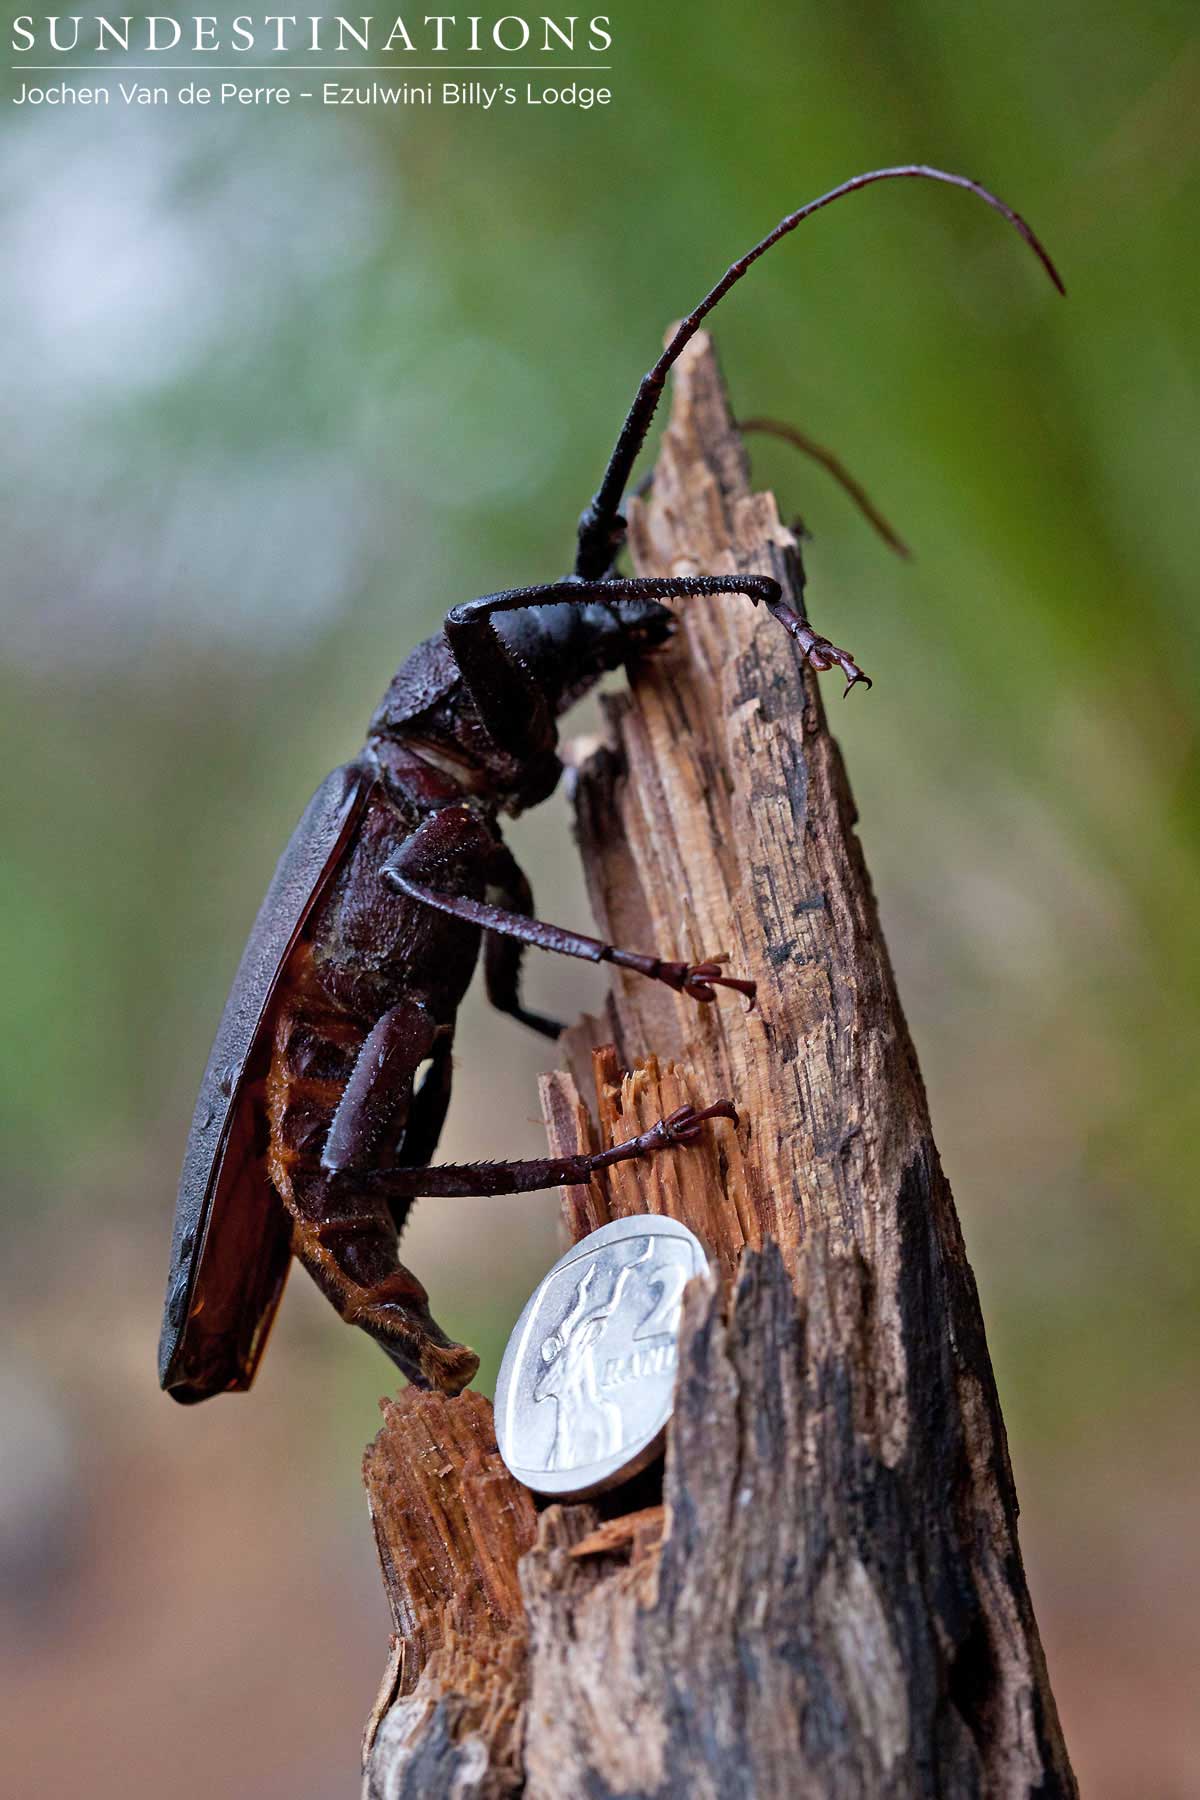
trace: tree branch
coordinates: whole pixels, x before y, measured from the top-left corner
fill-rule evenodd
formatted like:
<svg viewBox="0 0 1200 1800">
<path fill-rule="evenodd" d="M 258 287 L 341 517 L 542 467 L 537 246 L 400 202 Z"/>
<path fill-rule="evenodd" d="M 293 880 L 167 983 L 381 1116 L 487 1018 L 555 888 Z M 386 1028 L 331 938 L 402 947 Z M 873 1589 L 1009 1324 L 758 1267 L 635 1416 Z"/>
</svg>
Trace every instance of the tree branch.
<svg viewBox="0 0 1200 1800">
<path fill-rule="evenodd" d="M 621 974 L 605 1014 L 568 1034 L 570 1072 L 545 1078 L 543 1104 L 555 1151 L 628 1137 L 684 1101 L 733 1097 L 742 1121 L 713 1128 L 705 1147 L 623 1165 L 563 1200 L 573 1238 L 620 1214 L 660 1210 L 685 1220 L 709 1247 L 721 1276 L 688 1290 L 666 1467 L 595 1506 L 547 1507 L 535 1524 L 531 1500 L 496 1464 L 480 1400 L 402 1395 L 368 1458 L 367 1481 L 406 1657 L 368 1768 L 370 1795 L 899 1795 L 1075 1793 L 1017 1548 L 1015 1492 L 977 1298 L 856 836 L 852 798 L 814 679 L 777 623 L 736 601 L 690 601 L 673 647 L 647 663 L 608 709 L 610 741 L 578 770 L 575 807 L 593 906 L 605 937 L 696 961 L 721 950 L 758 981 L 758 1008 L 700 1006 Z M 702 334 L 683 356 L 650 499 L 631 508 L 630 540 L 638 572 L 769 572 L 800 598 L 799 554 L 769 495 L 753 495 L 710 345 Z M 421 1467 L 443 1453 L 455 1506 L 450 1550 L 405 1515 Z M 456 1416 L 467 1407 L 475 1434 L 466 1450 Z M 512 1572 L 519 1557 L 523 1612 L 513 1604 Z M 595 1124 L 578 1098 L 596 1086 Z"/>
</svg>

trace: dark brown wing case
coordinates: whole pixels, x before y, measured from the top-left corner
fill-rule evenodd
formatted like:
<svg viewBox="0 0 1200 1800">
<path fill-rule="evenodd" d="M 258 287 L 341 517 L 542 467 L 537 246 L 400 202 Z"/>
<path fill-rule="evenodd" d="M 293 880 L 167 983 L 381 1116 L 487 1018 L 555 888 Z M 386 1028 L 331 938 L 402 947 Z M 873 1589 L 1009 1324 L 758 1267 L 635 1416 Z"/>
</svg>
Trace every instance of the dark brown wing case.
<svg viewBox="0 0 1200 1800">
<path fill-rule="evenodd" d="M 286 1217 L 268 1182 L 255 1129 L 255 1110 L 245 1095 L 247 1073 L 254 1063 L 263 1024 L 284 964 L 333 871 L 361 813 L 371 781 L 359 766 L 351 763 L 329 774 L 309 803 L 280 860 L 254 924 L 229 995 L 202 1080 L 181 1172 L 159 1358 L 160 1384 L 184 1403 L 250 1385 L 288 1273 L 289 1245 Z"/>
</svg>

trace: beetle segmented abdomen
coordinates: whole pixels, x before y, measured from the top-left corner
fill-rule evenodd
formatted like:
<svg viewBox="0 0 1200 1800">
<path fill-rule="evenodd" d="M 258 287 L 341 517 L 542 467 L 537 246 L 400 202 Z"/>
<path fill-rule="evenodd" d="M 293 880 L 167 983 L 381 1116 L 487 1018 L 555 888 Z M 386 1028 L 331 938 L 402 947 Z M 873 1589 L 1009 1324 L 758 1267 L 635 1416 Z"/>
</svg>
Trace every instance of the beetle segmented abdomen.
<svg viewBox="0 0 1200 1800">
<path fill-rule="evenodd" d="M 385 1201 L 377 1197 L 365 1198 L 351 1187 L 336 1188 L 320 1161 L 329 1129 L 367 1034 L 364 1023 L 332 1004 L 316 980 L 310 945 L 302 944 L 295 952 L 277 1003 L 266 1091 L 269 1130 L 268 1171 L 272 1183 L 292 1219 L 292 1245 L 336 1305 L 344 1310 L 352 1290 L 370 1287 L 394 1270 L 397 1233 Z"/>
<path fill-rule="evenodd" d="M 269 1131 L 268 1167 L 271 1180 L 287 1208 L 302 1217 L 317 1198 L 313 1189 L 320 1184 L 320 1157 L 324 1142 L 367 1032 L 359 1021 L 329 1004 L 313 977 L 311 947 L 300 945 L 286 974 L 276 1012 L 266 1090 Z M 324 1209 L 319 1205 L 312 1216 L 320 1218 Z"/>
<path fill-rule="evenodd" d="M 337 1004 L 319 978 L 311 944 L 304 940 L 294 949 L 278 985 L 270 1029 L 270 1058 L 264 1086 L 268 1129 L 267 1173 L 290 1219 L 290 1248 L 343 1318 L 366 1329 L 412 1381 L 458 1393 L 478 1367 L 475 1355 L 449 1338 L 430 1316 L 425 1287 L 397 1261 L 398 1230 L 387 1199 L 355 1181 L 352 1172 L 332 1173 L 321 1164 L 331 1125 L 370 1032 L 370 1020 Z M 393 1125 L 401 1132 L 407 1105 L 401 1098 Z"/>
</svg>

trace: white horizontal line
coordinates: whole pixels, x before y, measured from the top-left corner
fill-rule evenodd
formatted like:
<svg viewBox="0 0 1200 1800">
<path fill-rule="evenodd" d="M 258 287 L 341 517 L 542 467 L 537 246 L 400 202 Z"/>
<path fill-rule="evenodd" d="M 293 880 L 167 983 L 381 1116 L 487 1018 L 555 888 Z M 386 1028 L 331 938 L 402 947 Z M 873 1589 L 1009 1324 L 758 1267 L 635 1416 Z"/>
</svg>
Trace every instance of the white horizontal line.
<svg viewBox="0 0 1200 1800">
<path fill-rule="evenodd" d="M 169 65 L 130 65 L 124 63 L 103 69 L 56 65 L 10 65 L 10 72 L 54 72 L 59 74 L 106 78 L 132 72 L 148 72 L 185 74 L 193 72 L 265 72 L 301 75 L 307 72 L 335 71 L 360 72 L 370 71 L 398 75 L 420 72 L 538 72 L 549 75 L 565 71 L 610 72 L 613 65 L 321 65 L 282 62 L 270 65 L 205 65 L 180 63 Z"/>
</svg>

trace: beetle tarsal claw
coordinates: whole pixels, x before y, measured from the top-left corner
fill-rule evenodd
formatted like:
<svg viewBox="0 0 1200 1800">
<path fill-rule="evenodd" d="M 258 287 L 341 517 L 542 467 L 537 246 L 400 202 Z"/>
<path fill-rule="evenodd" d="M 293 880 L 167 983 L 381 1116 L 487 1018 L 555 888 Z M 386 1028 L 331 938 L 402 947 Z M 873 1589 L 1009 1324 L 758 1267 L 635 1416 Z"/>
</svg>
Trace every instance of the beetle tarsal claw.
<svg viewBox="0 0 1200 1800">
<path fill-rule="evenodd" d="M 755 1003 L 756 984 L 753 980 L 725 975 L 721 972 L 728 959 L 727 953 L 722 953 L 691 964 L 680 961 L 667 962 L 659 961 L 646 971 L 676 991 L 700 1003 L 712 1003 L 716 998 L 715 987 L 724 987 L 744 995 L 752 1008 Z"/>
<path fill-rule="evenodd" d="M 723 975 L 721 971 L 728 957 L 723 954 L 688 966 L 683 981 L 681 991 L 702 1004 L 716 1000 L 715 988 L 719 986 L 738 992 L 745 997 L 752 1009 L 756 1003 L 756 984 L 753 980 Z"/>
<path fill-rule="evenodd" d="M 736 1124 L 738 1117 L 736 1109 L 729 1101 L 723 1100 L 701 1109 L 697 1109 L 689 1104 L 677 1109 L 661 1121 L 658 1129 L 669 1144 L 686 1147 L 697 1142 L 701 1136 L 701 1126 L 707 1120 L 721 1118 Z"/>
<path fill-rule="evenodd" d="M 843 697 L 849 694 L 851 688 L 860 683 L 870 688 L 873 684 L 870 677 L 856 664 L 850 653 L 841 649 L 828 640 L 816 636 L 806 647 L 805 654 L 811 666 L 818 672 L 824 672 L 837 665 L 845 675 L 847 682 Z"/>
<path fill-rule="evenodd" d="M 845 695 L 854 686 L 861 683 L 871 687 L 872 681 L 857 664 L 850 653 L 814 631 L 802 615 L 788 605 L 773 609 L 776 617 L 798 644 L 805 659 L 815 672 L 822 673 L 836 666 L 842 670 L 847 680 Z"/>
</svg>

